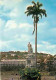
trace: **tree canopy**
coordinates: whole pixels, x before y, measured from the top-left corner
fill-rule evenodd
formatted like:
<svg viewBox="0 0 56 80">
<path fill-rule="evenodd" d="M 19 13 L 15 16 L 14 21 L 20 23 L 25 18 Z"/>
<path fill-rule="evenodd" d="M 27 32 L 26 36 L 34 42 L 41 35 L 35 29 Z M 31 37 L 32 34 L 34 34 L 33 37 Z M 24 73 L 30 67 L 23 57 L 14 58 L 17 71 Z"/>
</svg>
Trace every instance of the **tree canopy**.
<svg viewBox="0 0 56 80">
<path fill-rule="evenodd" d="M 41 9 L 42 5 L 43 7 L 42 3 L 37 2 L 36 4 L 33 0 L 32 3 L 33 5 L 28 6 L 26 12 L 24 12 L 28 15 L 27 16 L 33 15 L 32 16 L 33 19 L 36 15 L 36 19 L 35 22 L 37 23 L 39 21 L 39 17 L 43 18 L 42 17 L 44 14 L 45 18 L 47 16 L 46 11 L 45 9 Z"/>
</svg>

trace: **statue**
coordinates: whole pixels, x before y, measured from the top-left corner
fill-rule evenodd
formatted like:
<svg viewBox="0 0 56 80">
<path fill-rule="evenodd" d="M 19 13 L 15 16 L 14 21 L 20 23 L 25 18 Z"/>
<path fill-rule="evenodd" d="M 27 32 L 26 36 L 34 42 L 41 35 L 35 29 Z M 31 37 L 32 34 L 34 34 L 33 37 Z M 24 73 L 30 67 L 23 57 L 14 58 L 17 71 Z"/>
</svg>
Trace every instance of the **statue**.
<svg viewBox="0 0 56 80">
<path fill-rule="evenodd" d="M 31 45 L 29 41 L 28 46 L 28 53 L 31 53 L 29 54 L 33 53 L 32 45 Z"/>
<path fill-rule="evenodd" d="M 35 63 L 35 57 L 33 53 L 33 49 L 31 44 L 30 43 L 29 41 L 28 45 L 28 49 L 27 60 L 26 67 L 34 67 Z"/>
</svg>

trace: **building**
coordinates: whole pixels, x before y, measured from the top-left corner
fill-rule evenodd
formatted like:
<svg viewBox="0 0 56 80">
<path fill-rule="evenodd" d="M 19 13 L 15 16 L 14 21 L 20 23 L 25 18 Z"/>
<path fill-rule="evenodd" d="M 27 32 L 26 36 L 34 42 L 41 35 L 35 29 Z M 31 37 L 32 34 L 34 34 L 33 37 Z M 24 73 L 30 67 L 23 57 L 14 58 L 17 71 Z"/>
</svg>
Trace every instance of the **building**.
<svg viewBox="0 0 56 80">
<path fill-rule="evenodd" d="M 17 54 L 12 54 L 11 52 L 11 56 L 15 57 L 14 56 Z"/>
<path fill-rule="evenodd" d="M 14 59 L 12 60 L 1 60 L 0 65 L 1 66 L 6 65 L 10 66 L 8 65 L 15 65 L 16 66 L 21 64 L 26 65 L 26 59 L 15 59 L 17 60 Z"/>
</svg>

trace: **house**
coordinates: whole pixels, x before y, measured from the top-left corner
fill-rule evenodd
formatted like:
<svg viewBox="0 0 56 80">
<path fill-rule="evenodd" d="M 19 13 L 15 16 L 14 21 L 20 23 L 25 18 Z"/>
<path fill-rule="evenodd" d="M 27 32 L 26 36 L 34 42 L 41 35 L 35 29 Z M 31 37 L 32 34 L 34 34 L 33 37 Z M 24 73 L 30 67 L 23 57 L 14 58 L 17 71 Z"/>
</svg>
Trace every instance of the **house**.
<svg viewBox="0 0 56 80">
<path fill-rule="evenodd" d="M 16 55 L 17 54 L 12 54 L 10 55 L 14 57 Z"/>
</svg>

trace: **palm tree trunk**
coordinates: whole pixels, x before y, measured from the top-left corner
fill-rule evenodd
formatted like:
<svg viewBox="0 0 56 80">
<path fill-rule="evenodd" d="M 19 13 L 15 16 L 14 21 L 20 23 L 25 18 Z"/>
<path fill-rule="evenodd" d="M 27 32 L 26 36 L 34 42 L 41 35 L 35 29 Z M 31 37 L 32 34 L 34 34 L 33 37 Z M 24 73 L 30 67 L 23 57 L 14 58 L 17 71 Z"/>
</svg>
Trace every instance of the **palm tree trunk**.
<svg viewBox="0 0 56 80">
<path fill-rule="evenodd" d="M 35 32 L 35 55 L 36 65 L 36 69 L 37 67 L 37 23 L 36 21 Z"/>
</svg>

